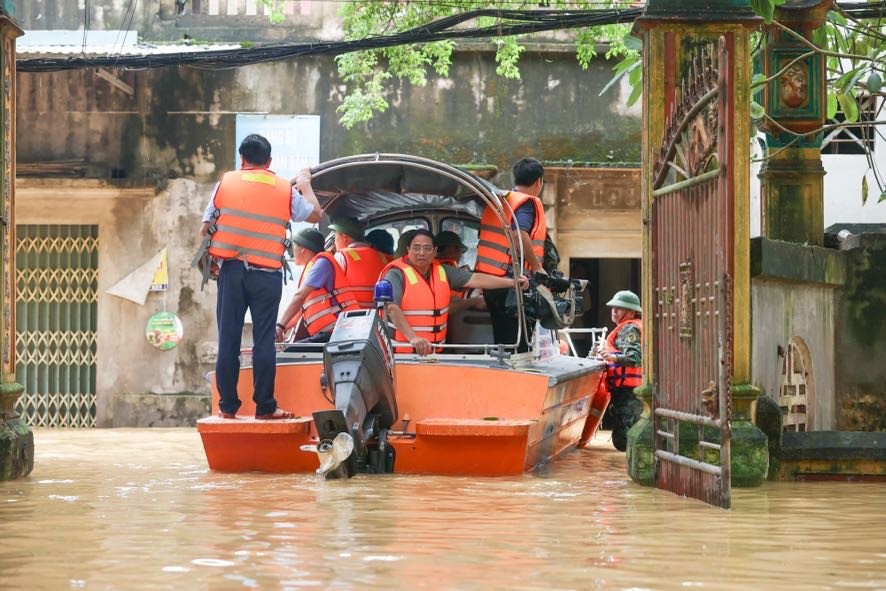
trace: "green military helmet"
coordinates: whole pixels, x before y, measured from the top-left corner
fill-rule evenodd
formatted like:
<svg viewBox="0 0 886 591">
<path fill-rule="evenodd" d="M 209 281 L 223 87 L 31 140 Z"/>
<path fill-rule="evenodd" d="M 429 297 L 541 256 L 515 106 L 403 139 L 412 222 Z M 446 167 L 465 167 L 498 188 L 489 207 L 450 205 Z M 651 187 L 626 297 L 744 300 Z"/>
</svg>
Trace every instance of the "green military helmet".
<svg viewBox="0 0 886 591">
<path fill-rule="evenodd" d="M 613 297 L 606 305 L 610 307 L 618 307 L 641 312 L 641 309 L 639 297 L 634 293 L 628 290 L 624 290 L 616 293 Z"/>
</svg>

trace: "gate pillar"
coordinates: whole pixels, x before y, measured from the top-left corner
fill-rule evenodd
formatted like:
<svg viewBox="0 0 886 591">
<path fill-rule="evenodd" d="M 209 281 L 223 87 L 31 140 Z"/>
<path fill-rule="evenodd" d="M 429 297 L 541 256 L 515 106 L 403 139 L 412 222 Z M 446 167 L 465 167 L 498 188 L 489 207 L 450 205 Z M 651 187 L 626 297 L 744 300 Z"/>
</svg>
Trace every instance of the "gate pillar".
<svg viewBox="0 0 886 591">
<path fill-rule="evenodd" d="M 628 434 L 627 469 L 632 479 L 644 485 L 657 484 L 662 470 L 669 489 L 729 507 L 729 484 L 753 486 L 764 481 L 769 464 L 765 436 L 750 421 L 750 406 L 760 391 L 750 384 L 750 230 L 749 226 L 750 32 L 761 21 L 750 8 L 750 0 L 649 0 L 633 32 L 643 40 L 643 128 L 642 132 L 641 213 L 643 224 L 643 385 L 638 390 L 646 405 L 644 415 Z M 711 128 L 712 109 L 702 105 L 717 93 L 708 85 L 716 83 L 717 44 L 720 48 L 719 119 Z M 681 467 L 701 465 L 700 476 L 682 477 Z M 699 481 L 716 473 L 716 486 L 724 489 L 718 493 Z M 664 250 L 671 259 L 669 269 L 660 268 Z M 694 216 L 702 207 L 714 212 L 709 218 Z M 695 234 L 708 236 L 709 242 L 689 239 Z M 705 249 L 704 244 L 716 244 L 717 252 Z M 663 408 L 671 395 L 675 406 Z M 661 433 L 665 423 L 671 426 L 670 432 Z M 718 296 L 724 305 L 716 309 Z M 662 447 L 664 438 L 672 442 Z"/>
<path fill-rule="evenodd" d="M 0 6 L 0 66 L 2 73 L 0 84 L 0 134 L 3 148 L 0 152 L 0 257 L 0 331 L 2 335 L 2 349 L 0 353 L 0 480 L 11 480 L 29 474 L 33 468 L 33 434 L 13 408 L 24 387 L 16 382 L 15 363 L 15 248 L 14 192 L 15 186 L 15 76 L 15 39 L 24 33 L 10 16 L 9 3 L 3 2 Z"/>
<path fill-rule="evenodd" d="M 823 241 L 824 218 L 823 213 L 823 177 L 825 173 L 821 161 L 821 133 L 805 136 L 824 125 L 826 97 L 825 58 L 820 52 L 810 52 L 810 46 L 802 42 L 801 38 L 811 42 L 813 31 L 823 23 L 834 0 L 802 0 L 783 4 L 776 9 L 775 19 L 793 32 L 786 31 L 774 24 L 764 26 L 764 48 L 755 59 L 754 70 L 771 79 L 756 93 L 757 101 L 764 106 L 768 117 L 759 126 L 765 133 L 769 153 L 758 175 L 761 181 L 761 233 L 764 238 L 821 246 Z"/>
</svg>

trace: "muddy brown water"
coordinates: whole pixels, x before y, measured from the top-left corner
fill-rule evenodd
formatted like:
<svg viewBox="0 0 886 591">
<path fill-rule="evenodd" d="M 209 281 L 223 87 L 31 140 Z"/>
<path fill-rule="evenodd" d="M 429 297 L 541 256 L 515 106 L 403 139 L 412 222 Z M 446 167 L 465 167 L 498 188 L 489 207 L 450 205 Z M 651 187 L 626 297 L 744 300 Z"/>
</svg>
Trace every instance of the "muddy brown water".
<svg viewBox="0 0 886 591">
<path fill-rule="evenodd" d="M 208 470 L 198 434 L 191 429 L 35 430 L 36 468 L 28 478 L 0 484 L 0 590 L 163 590 L 334 589 L 580 590 L 587 589 L 886 589 L 886 487 L 876 483 L 767 483 L 759 488 L 733 490 L 733 509 L 726 511 L 635 484 L 625 475 L 624 456 L 610 447 L 607 432 L 599 432 L 591 449 L 574 452 L 546 472 L 515 477 L 359 476 L 349 481 L 322 481 L 311 475 L 225 474 Z"/>
</svg>

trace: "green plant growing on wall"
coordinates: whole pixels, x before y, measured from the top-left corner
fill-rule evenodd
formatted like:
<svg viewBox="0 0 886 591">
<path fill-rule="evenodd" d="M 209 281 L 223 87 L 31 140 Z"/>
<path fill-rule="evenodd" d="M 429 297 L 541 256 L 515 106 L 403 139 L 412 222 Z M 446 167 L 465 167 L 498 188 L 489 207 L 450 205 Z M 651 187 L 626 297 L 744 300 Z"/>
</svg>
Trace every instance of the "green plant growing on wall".
<svg viewBox="0 0 886 591">
<path fill-rule="evenodd" d="M 269 21 L 273 24 L 280 24 L 284 21 L 283 8 L 283 0 L 260 0 L 260 2 L 266 9 L 270 9 L 268 15 Z"/>
<path fill-rule="evenodd" d="M 361 50 L 336 57 L 340 73 L 350 89 L 338 111 L 343 125 L 348 128 L 371 119 L 374 113 L 386 111 L 385 85 L 395 78 L 420 86 L 426 85 L 429 69 L 441 76 L 448 77 L 452 53 L 457 43 L 448 40 L 425 43 L 415 43 L 386 48 Z M 343 27 L 347 41 L 392 35 L 426 25 L 447 17 L 490 8 L 490 2 L 463 0 L 440 2 L 419 2 L 401 0 L 386 2 L 348 2 L 342 7 Z M 607 58 L 623 55 L 628 51 L 627 25 L 605 25 L 577 29 L 574 39 L 578 64 L 585 70 L 597 53 L 597 45 L 608 43 Z M 517 36 L 491 35 L 496 51 L 496 74 L 509 79 L 520 79 L 519 62 L 525 47 Z M 574 1 L 553 0 L 542 3 L 545 11 L 596 9 L 608 7 L 624 8 L 629 2 L 614 0 L 588 0 Z M 469 23 L 461 23 L 462 27 L 488 28 L 492 31 L 515 21 L 504 16 L 480 16 Z"/>
</svg>

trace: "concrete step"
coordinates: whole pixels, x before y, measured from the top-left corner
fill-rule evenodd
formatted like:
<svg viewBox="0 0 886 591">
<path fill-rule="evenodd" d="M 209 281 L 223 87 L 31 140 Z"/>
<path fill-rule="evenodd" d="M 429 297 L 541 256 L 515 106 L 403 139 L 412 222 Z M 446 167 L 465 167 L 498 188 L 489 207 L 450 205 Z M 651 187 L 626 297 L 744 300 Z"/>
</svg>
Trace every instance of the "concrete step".
<svg viewBox="0 0 886 591">
<path fill-rule="evenodd" d="M 859 482 L 886 482 L 886 433 L 875 432 L 813 431 L 811 432 L 788 432 L 783 434 L 779 459 L 778 478 L 784 480 L 833 480 Z"/>
</svg>

